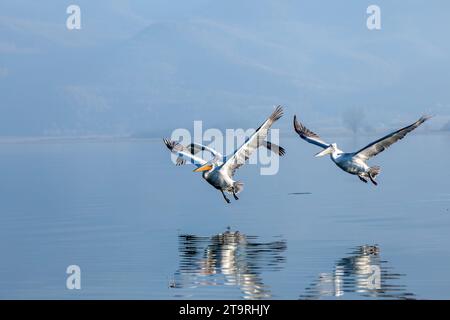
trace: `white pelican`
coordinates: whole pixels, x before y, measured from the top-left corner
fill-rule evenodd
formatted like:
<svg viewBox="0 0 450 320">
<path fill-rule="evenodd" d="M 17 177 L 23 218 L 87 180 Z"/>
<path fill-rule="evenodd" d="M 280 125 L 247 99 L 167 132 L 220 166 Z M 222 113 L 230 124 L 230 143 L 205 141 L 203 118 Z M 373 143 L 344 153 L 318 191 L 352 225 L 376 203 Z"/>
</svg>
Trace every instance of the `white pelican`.
<svg viewBox="0 0 450 320">
<path fill-rule="evenodd" d="M 219 153 L 211 148 L 198 144 L 194 143 L 188 146 L 184 146 L 174 141 L 167 139 L 163 139 L 167 147 L 174 153 L 178 155 L 177 165 L 181 165 L 189 161 L 197 167 L 193 172 L 203 172 L 203 178 L 210 184 L 221 192 L 226 202 L 231 203 L 225 194 L 225 192 L 232 194 L 237 201 L 238 199 L 237 194 L 243 190 L 243 182 L 233 180 L 235 170 L 242 166 L 251 155 L 258 147 L 263 146 L 270 150 L 277 153 L 281 156 L 285 153 L 284 149 L 275 144 L 269 142 L 265 140 L 268 134 L 270 128 L 274 122 L 281 118 L 283 111 L 279 105 L 266 121 L 246 140 L 244 144 L 237 149 L 230 157 L 224 157 Z M 213 159 L 209 161 L 205 160 L 195 155 L 202 150 L 212 153 Z"/>
<path fill-rule="evenodd" d="M 315 155 L 318 157 L 330 154 L 331 159 L 338 167 L 347 172 L 354 175 L 357 175 L 360 180 L 366 183 L 370 180 L 374 185 L 378 185 L 374 178 L 380 173 L 380 166 L 375 166 L 369 167 L 366 162 L 370 158 L 378 154 L 383 151 L 394 143 L 403 138 L 410 132 L 414 130 L 431 117 L 429 116 L 423 116 L 418 120 L 412 124 L 389 134 L 384 137 L 373 142 L 358 151 L 354 152 L 346 153 L 339 149 L 336 143 L 329 144 L 325 142 L 316 134 L 297 121 L 296 115 L 294 117 L 294 126 L 295 130 L 303 140 L 320 147 L 324 149 L 324 150 Z"/>
</svg>

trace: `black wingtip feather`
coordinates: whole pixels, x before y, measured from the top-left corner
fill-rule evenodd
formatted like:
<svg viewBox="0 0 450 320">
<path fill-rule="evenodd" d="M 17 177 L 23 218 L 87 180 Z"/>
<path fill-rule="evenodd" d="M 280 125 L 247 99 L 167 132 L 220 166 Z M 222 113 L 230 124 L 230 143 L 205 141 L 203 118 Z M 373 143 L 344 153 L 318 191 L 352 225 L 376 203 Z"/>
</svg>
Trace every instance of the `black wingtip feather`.
<svg viewBox="0 0 450 320">
<path fill-rule="evenodd" d="M 298 121 L 297 122 L 297 117 L 295 114 L 294 117 L 293 123 L 295 131 L 299 134 L 300 134 L 300 125 Z"/>
<path fill-rule="evenodd" d="M 294 119 L 293 122 L 295 131 L 302 137 L 310 137 L 319 138 L 319 136 L 315 133 L 307 128 L 300 122 L 297 119 L 296 115 L 294 115 Z"/>
<path fill-rule="evenodd" d="M 165 145 L 166 145 L 168 149 L 172 151 L 175 148 L 179 145 L 177 142 L 166 138 L 163 138 L 163 141 Z"/>
<path fill-rule="evenodd" d="M 280 105 L 278 105 L 272 114 L 271 113 L 270 119 L 274 122 L 281 118 L 283 115 L 283 107 Z"/>
<path fill-rule="evenodd" d="M 172 150 L 173 149 L 173 145 L 172 141 L 166 138 L 163 138 L 163 141 L 166 146 L 169 150 Z"/>
<path fill-rule="evenodd" d="M 432 118 L 434 116 L 432 115 L 422 115 L 420 119 L 419 118 L 418 122 L 423 123 L 428 120 Z"/>
</svg>

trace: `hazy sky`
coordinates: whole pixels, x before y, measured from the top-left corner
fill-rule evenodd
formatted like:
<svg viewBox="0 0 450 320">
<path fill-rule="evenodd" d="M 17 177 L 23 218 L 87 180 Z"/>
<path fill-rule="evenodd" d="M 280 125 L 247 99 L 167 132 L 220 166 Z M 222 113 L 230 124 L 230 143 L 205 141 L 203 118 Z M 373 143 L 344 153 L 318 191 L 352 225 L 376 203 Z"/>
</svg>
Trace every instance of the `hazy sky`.
<svg viewBox="0 0 450 320">
<path fill-rule="evenodd" d="M 317 128 L 335 128 L 344 125 L 343 116 L 349 110 L 363 110 L 367 124 L 374 128 L 395 126 L 413 121 L 423 113 L 436 114 L 432 127 L 437 129 L 450 119 L 450 23 L 448 16 L 450 5 L 448 1 L 415 1 L 212 1 L 17 1 L 2 0 L 0 8 L 0 136 L 115 134 L 144 134 L 156 136 L 166 135 L 178 127 L 191 128 L 193 120 L 204 120 L 204 127 L 256 127 L 270 112 L 274 104 L 286 105 L 286 116 L 279 126 L 291 131 L 291 117 L 295 112 Z M 371 3 L 381 7 L 381 30 L 371 31 L 366 28 L 367 8 Z M 81 30 L 66 29 L 67 8 L 72 3 L 81 7 Z"/>
</svg>

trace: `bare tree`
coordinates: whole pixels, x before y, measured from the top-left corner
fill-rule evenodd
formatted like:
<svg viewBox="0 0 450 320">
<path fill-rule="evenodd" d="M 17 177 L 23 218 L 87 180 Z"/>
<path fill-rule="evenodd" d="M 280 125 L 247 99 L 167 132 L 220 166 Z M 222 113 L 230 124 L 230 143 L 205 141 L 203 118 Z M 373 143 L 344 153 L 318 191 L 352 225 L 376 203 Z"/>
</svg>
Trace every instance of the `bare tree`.
<svg viewBox="0 0 450 320">
<path fill-rule="evenodd" d="M 358 107 L 352 107 L 343 112 L 342 116 L 342 120 L 345 127 L 349 129 L 355 134 L 364 126 L 365 120 L 365 112 L 364 108 Z"/>
</svg>

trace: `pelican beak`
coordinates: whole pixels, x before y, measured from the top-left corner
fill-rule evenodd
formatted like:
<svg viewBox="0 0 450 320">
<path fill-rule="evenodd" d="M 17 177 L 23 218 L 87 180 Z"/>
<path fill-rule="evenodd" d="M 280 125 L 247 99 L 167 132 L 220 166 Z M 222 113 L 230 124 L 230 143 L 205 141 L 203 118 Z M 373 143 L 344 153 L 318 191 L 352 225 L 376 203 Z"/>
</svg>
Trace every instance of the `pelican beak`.
<svg viewBox="0 0 450 320">
<path fill-rule="evenodd" d="M 199 172 L 208 171 L 212 169 L 212 165 L 210 164 L 206 164 L 192 171 L 195 172 Z"/>
<path fill-rule="evenodd" d="M 315 155 L 315 157 L 320 157 L 324 156 L 333 152 L 333 148 L 331 146 L 327 148 L 320 152 Z"/>
</svg>

